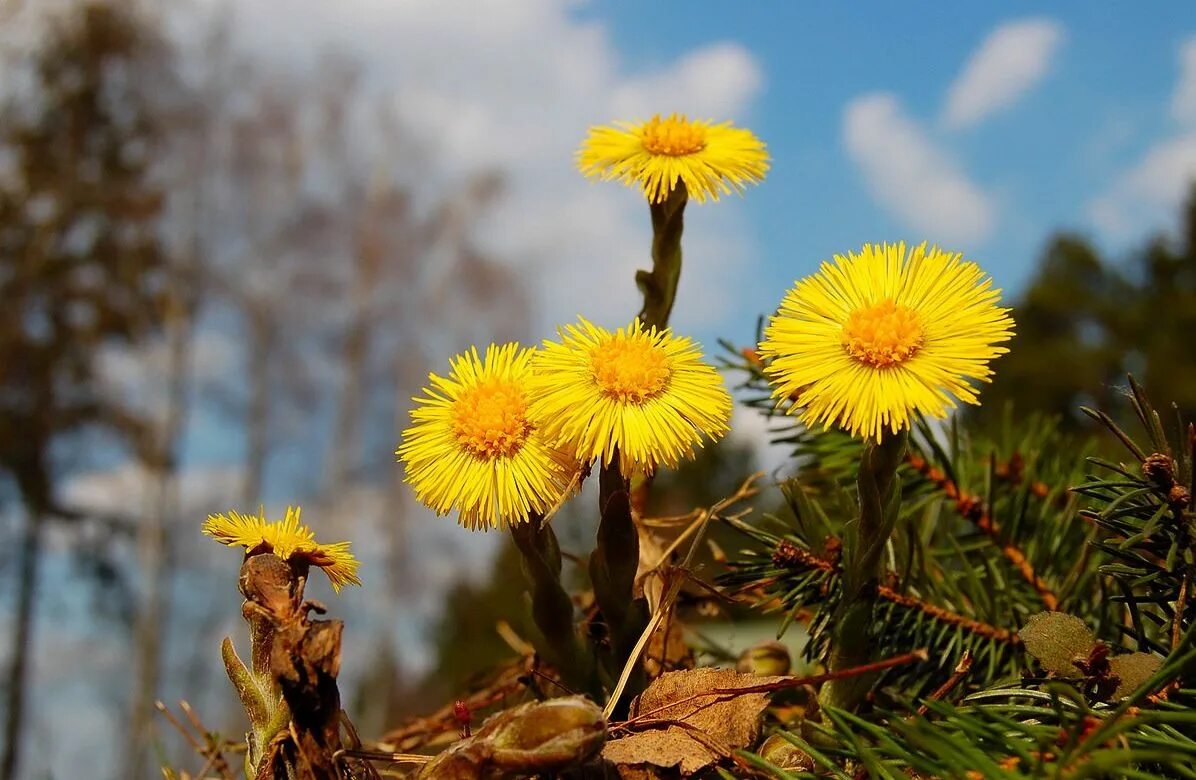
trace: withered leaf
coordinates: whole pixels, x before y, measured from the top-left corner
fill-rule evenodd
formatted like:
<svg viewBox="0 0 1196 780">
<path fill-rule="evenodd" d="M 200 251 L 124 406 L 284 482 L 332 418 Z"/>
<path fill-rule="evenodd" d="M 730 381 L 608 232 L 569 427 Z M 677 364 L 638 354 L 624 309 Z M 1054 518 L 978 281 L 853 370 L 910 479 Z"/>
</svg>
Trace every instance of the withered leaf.
<svg viewBox="0 0 1196 780">
<path fill-rule="evenodd" d="M 684 775 L 694 774 L 717 762 L 720 756 L 691 737 L 682 729 L 671 726 L 664 729 L 640 732 L 607 743 L 602 753 L 604 759 L 617 765 L 620 769 L 621 777 L 642 773 L 632 768 L 649 766 L 667 769 L 677 769 Z"/>
<path fill-rule="evenodd" d="M 645 766 L 676 769 L 684 775 L 695 774 L 724 758 L 733 750 L 752 746 L 759 737 L 761 716 L 767 705 L 767 692 L 737 693 L 732 692 L 783 680 L 783 677 L 761 677 L 724 669 L 698 668 L 667 673 L 655 680 L 633 704 L 629 719 L 633 726 L 644 730 L 607 743 L 603 751 L 603 758 L 622 767 Z"/>
<path fill-rule="evenodd" d="M 1088 656 L 1096 640 L 1092 630 L 1079 618 L 1063 612 L 1042 612 L 1031 617 L 1018 633 L 1028 653 L 1038 660 L 1046 670 L 1060 676 L 1077 677 L 1080 673 L 1074 662 L 1077 658 L 1082 659 Z"/>
<path fill-rule="evenodd" d="M 1161 666 L 1163 660 L 1160 656 L 1149 653 L 1136 652 L 1117 656 L 1110 659 L 1109 664 L 1111 673 L 1120 679 L 1113 696 L 1115 700 L 1128 696 L 1155 674 Z"/>
</svg>

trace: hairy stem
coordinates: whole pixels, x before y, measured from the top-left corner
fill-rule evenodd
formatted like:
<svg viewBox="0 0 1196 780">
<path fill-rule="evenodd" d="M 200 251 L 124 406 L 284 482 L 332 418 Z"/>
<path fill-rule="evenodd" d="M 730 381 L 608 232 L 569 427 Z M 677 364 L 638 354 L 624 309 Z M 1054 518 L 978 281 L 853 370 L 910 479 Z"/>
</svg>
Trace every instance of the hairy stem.
<svg viewBox="0 0 1196 780">
<path fill-rule="evenodd" d="M 591 691 L 593 687 L 591 664 L 580 646 L 574 620 L 573 602 L 560 582 L 562 556 L 554 532 L 537 516 L 532 516 L 528 521 L 511 526 L 511 535 L 523 559 L 523 568 L 531 589 L 531 615 L 543 641 L 536 642 L 538 652 L 557 668 L 565 682 L 574 690 Z"/>
<path fill-rule="evenodd" d="M 664 202 L 649 204 L 653 228 L 652 256 L 653 270 L 637 272 L 636 281 L 645 299 L 639 317 L 645 326 L 663 329 L 667 326 L 674 302 L 682 264 L 681 240 L 683 231 L 683 216 L 688 197 L 686 187 L 679 181 Z"/>
<path fill-rule="evenodd" d="M 842 596 L 832 620 L 834 627 L 828 670 L 832 672 L 864 665 L 872 659 L 872 639 L 869 632 L 882 569 L 882 556 L 896 520 L 900 485 L 896 474 L 907 443 L 907 435 L 903 432 L 895 435 L 887 435 L 878 443 L 869 443 L 863 454 L 857 479 L 860 513 L 853 528 L 849 527 L 844 542 Z M 819 704 L 845 710 L 855 710 L 875 681 L 875 674 L 830 680 L 820 691 Z"/>
</svg>

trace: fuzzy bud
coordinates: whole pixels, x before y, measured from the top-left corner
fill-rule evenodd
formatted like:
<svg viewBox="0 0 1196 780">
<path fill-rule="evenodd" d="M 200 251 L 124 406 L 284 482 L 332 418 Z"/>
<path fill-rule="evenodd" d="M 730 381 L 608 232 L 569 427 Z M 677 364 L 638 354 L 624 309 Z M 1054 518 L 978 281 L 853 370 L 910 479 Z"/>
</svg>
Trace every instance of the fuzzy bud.
<svg viewBox="0 0 1196 780">
<path fill-rule="evenodd" d="M 784 676 L 789 674 L 791 669 L 791 657 L 787 647 L 779 641 L 772 640 L 763 642 L 745 650 L 739 657 L 736 670 L 742 673 L 748 673 L 758 676 Z"/>
<path fill-rule="evenodd" d="M 805 752 L 779 734 L 773 734 L 767 738 L 758 750 L 759 755 L 771 764 L 781 769 L 788 770 L 811 771 L 814 767 L 814 762 Z"/>
<path fill-rule="evenodd" d="M 606 723 L 601 709 L 584 697 L 574 696 L 530 703 L 498 714 L 478 731 L 477 737 L 490 745 L 492 764 L 497 768 L 514 772 L 547 773 L 583 763 L 598 753 L 606 739 Z"/>
</svg>

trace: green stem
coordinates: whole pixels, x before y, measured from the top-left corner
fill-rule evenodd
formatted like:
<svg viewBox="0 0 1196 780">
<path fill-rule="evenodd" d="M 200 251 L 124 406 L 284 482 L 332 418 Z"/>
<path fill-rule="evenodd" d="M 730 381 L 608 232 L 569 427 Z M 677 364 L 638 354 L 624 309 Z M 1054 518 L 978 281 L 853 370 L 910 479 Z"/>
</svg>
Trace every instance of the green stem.
<svg viewBox="0 0 1196 780">
<path fill-rule="evenodd" d="M 860 513 L 856 522 L 845 529 L 841 596 L 832 619 L 833 631 L 828 671 L 836 672 L 866 664 L 872 660 L 874 639 L 870 631 L 879 582 L 883 568 L 883 554 L 898 515 L 900 488 L 897 472 L 906 448 L 907 435 L 904 431 L 895 435 L 887 435 L 878 443 L 869 443 L 863 453 L 857 480 Z M 861 675 L 831 681 L 824 685 L 819 696 L 820 705 L 854 711 L 876 681 L 876 675 Z"/>
<path fill-rule="evenodd" d="M 601 516 L 597 534 L 597 543 L 590 560 L 590 572 L 595 598 L 608 634 L 609 652 L 603 653 L 605 682 L 612 686 L 620 675 L 650 617 L 645 598 L 634 599 L 635 578 L 639 562 L 639 543 L 638 530 L 632 515 L 628 480 L 620 473 L 617 454 L 611 463 L 603 466 L 599 474 L 600 485 L 599 496 Z M 623 691 L 627 700 L 642 689 L 644 681 L 642 668 L 637 670 Z M 616 708 L 616 712 L 623 714 L 624 708 Z"/>
<path fill-rule="evenodd" d="M 566 684 L 578 691 L 594 692 L 592 664 L 580 644 L 574 621 L 573 601 L 560 583 L 562 556 L 554 532 L 537 516 L 532 516 L 525 522 L 511 525 L 511 535 L 523 559 L 523 568 L 531 589 L 531 610 L 533 621 L 541 636 L 535 643 L 538 652 L 558 670 Z"/>
<path fill-rule="evenodd" d="M 639 315 L 641 322 L 647 327 L 666 328 L 674 302 L 682 264 L 681 240 L 684 226 L 683 218 L 688 196 L 684 183 L 679 181 L 666 200 L 660 203 L 651 203 L 650 208 L 653 230 L 652 257 L 653 266 L 651 271 L 637 271 L 636 282 L 644 297 L 643 307 Z"/>
</svg>

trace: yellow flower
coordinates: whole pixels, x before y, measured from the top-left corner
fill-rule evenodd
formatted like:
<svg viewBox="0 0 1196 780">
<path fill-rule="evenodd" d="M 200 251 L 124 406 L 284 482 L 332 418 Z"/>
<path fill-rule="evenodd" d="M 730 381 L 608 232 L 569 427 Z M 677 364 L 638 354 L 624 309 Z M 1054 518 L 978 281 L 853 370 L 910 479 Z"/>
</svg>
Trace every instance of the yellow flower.
<svg viewBox="0 0 1196 780">
<path fill-rule="evenodd" d="M 547 342 L 534 359 L 535 374 L 531 386 L 531 416 L 540 421 L 548 440 L 573 449 L 581 461 L 611 463 L 618 452 L 622 473 L 653 472 L 660 463 L 674 468 L 682 457 L 692 457 L 705 436 L 715 440 L 727 432 L 732 402 L 716 369 L 702 362 L 699 347 L 688 338 L 675 336 L 669 331 L 645 330 L 638 319 L 627 328 L 612 333 L 581 318 L 580 325 L 567 326 L 560 334 L 561 343 Z"/>
<path fill-rule="evenodd" d="M 770 362 L 765 369 L 779 403 L 792 399 L 791 412 L 799 414 L 805 424 L 839 425 L 857 436 L 879 440 L 886 429 L 895 433 L 908 426 L 916 413 L 943 418 L 957 400 L 978 404 L 976 391 L 968 380 L 990 381 L 989 361 L 1008 350 L 995 345 L 1012 338 L 1014 325 L 1008 310 L 997 306 L 1000 292 L 976 264 L 922 243 L 907 254 L 905 244 L 866 245 L 859 254 L 839 256 L 790 290 L 766 329 L 759 351 Z"/>
<path fill-rule="evenodd" d="M 613 126 L 592 127 L 577 154 L 579 168 L 585 176 L 607 180 L 617 179 L 626 185 L 639 187 L 651 203 L 664 202 L 680 179 L 694 201 L 718 200 L 720 194 L 741 193 L 747 185 L 761 181 L 770 166 L 766 146 L 750 130 L 732 127 L 730 122 L 715 124 L 709 121 L 690 120 L 684 115 L 673 114 L 664 120 L 658 114 L 645 123 L 618 122 Z"/>
<path fill-rule="evenodd" d="M 483 361 L 475 349 L 453 358 L 447 379 L 431 373 L 426 396 L 413 399 L 419 405 L 411 411 L 413 423 L 404 433 L 397 454 L 406 466 L 406 481 L 412 485 L 419 500 L 442 516 L 456 508 L 462 525 L 472 529 L 498 528 L 527 520 L 531 514 L 542 514 L 561 499 L 577 471 L 576 461 L 565 451 L 546 445 L 528 414 L 527 382 L 530 378 L 533 349 L 521 349 L 517 343 L 488 347 Z"/>
<path fill-rule="evenodd" d="M 322 569 L 328 577 L 334 590 L 338 592 L 344 584 L 361 584 L 356 572 L 359 564 L 349 550 L 350 542 L 326 544 L 316 543 L 312 530 L 300 523 L 300 507 L 288 507 L 284 519 L 274 522 L 267 522 L 263 513 L 256 515 L 246 515 L 234 511 L 209 516 L 203 526 L 203 533 L 228 546 L 244 547 L 247 553 L 271 553 L 285 560 L 299 560 Z"/>
</svg>

